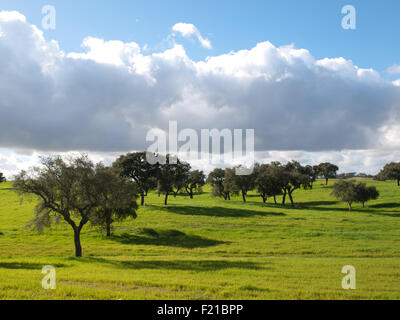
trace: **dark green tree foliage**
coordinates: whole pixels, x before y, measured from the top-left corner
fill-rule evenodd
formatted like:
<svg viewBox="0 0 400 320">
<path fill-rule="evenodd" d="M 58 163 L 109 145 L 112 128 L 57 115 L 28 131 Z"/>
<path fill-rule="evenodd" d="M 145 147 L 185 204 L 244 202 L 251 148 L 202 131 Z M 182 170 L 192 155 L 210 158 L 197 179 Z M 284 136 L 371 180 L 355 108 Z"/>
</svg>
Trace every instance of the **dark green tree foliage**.
<svg viewBox="0 0 400 320">
<path fill-rule="evenodd" d="M 352 203 L 357 201 L 357 194 L 356 185 L 354 180 L 342 180 L 335 183 L 331 195 L 335 197 L 341 201 L 347 203 L 350 211 L 352 210 Z"/>
<path fill-rule="evenodd" d="M 353 210 L 352 209 L 352 203 L 362 203 L 363 207 L 366 201 L 377 199 L 379 194 L 375 186 L 371 186 L 367 187 L 365 183 L 359 182 L 352 180 L 341 180 L 336 183 L 333 187 L 332 195 L 339 199 L 340 201 L 348 203 L 349 211 Z"/>
<path fill-rule="evenodd" d="M 191 167 L 189 163 L 182 162 L 178 160 L 175 175 L 173 186 L 173 189 L 174 197 L 176 197 L 180 191 L 186 187 L 188 183 L 190 174 Z"/>
<path fill-rule="evenodd" d="M 155 189 L 157 185 L 156 180 L 159 169 L 159 165 L 153 165 L 148 162 L 146 157 L 147 153 L 145 152 L 138 152 L 136 153 L 129 153 L 120 157 L 114 162 L 113 166 L 120 168 L 122 176 L 132 179 L 136 183 L 138 191 L 141 196 L 141 205 L 143 206 L 145 203 L 145 196 L 148 194 L 149 190 Z"/>
<path fill-rule="evenodd" d="M 207 179 L 207 183 L 208 183 L 212 186 L 211 195 L 214 197 L 221 197 L 225 199 L 226 200 L 230 200 L 230 192 L 225 190 L 224 184 L 225 178 L 225 170 L 220 168 L 217 168 L 210 172 Z"/>
<path fill-rule="evenodd" d="M 225 174 L 225 179 L 223 183 L 225 191 L 233 194 L 237 194 L 241 193 L 243 202 L 246 202 L 246 198 L 248 191 L 253 190 L 255 186 L 255 180 L 256 176 L 254 171 L 249 175 L 238 175 L 236 169 L 240 169 L 240 165 L 231 169 L 226 169 Z"/>
<path fill-rule="evenodd" d="M 275 174 L 275 169 L 274 165 L 264 164 L 260 165 L 255 165 L 255 173 L 256 177 L 255 182 L 255 186 L 258 192 L 262 198 L 264 203 L 267 201 L 268 197 L 273 197 L 276 205 L 276 196 L 282 194 L 282 188 L 279 180 L 279 176 Z"/>
<path fill-rule="evenodd" d="M 391 162 L 391 163 L 385 165 L 385 166 L 378 175 L 378 180 L 393 180 L 397 181 L 397 185 L 400 186 L 400 163 Z"/>
<path fill-rule="evenodd" d="M 322 163 L 318 165 L 318 175 L 319 175 L 325 178 L 326 182 L 326 185 L 328 185 L 328 180 L 331 178 L 335 178 L 339 169 L 337 166 L 328 162 L 324 163 Z"/>
<path fill-rule="evenodd" d="M 303 167 L 303 173 L 309 176 L 310 177 L 311 189 L 312 189 L 314 183 L 318 177 L 318 173 L 319 171 L 318 166 L 312 166 L 308 165 Z"/>
<path fill-rule="evenodd" d="M 82 156 L 75 158 L 70 158 L 65 160 L 58 156 L 54 157 L 41 158 L 42 166 L 33 168 L 30 172 L 22 171 L 15 179 L 13 187 L 20 195 L 29 194 L 37 195 L 39 201 L 36 207 L 35 218 L 32 223 L 40 232 L 46 227 L 50 227 L 52 220 L 52 216 L 59 218 L 63 218 L 72 228 L 74 232 L 75 256 L 82 257 L 82 250 L 80 238 L 81 230 L 89 221 L 94 209 L 98 206 L 99 202 L 96 186 L 96 172 L 93 164 L 86 156 Z"/>
<path fill-rule="evenodd" d="M 206 178 L 203 171 L 195 170 L 189 173 L 186 184 L 185 188 L 191 199 L 193 199 L 194 193 L 195 191 L 200 192 L 202 187 L 205 185 L 205 180 Z"/>
<path fill-rule="evenodd" d="M 168 196 L 175 193 L 174 188 L 178 185 L 180 185 L 183 178 L 188 167 L 190 171 L 190 168 L 187 164 L 182 162 L 177 158 L 171 155 L 167 155 L 164 160 L 160 167 L 158 178 L 158 192 L 165 195 L 164 205 L 168 205 Z"/>
<path fill-rule="evenodd" d="M 6 180 L 6 179 L 3 174 L 4 173 L 0 172 L 0 183 L 7 181 Z"/>
<path fill-rule="evenodd" d="M 357 202 L 363 203 L 362 204 L 363 209 L 365 206 L 365 202 L 367 202 L 371 200 L 376 200 L 379 196 L 379 192 L 376 188 L 375 186 L 369 186 L 367 187 L 365 183 L 361 182 L 359 182 L 355 185 L 357 194 L 357 199 L 356 203 Z"/>
<path fill-rule="evenodd" d="M 96 186 L 99 203 L 91 219 L 92 225 L 99 226 L 105 230 L 108 237 L 111 236 L 111 227 L 113 222 L 122 221 L 128 218 L 137 218 L 136 212 L 138 208 L 137 201 L 137 195 L 136 184 L 127 178 L 123 177 L 119 169 L 114 167 L 105 167 L 99 164 L 96 168 Z"/>
<path fill-rule="evenodd" d="M 299 162 L 295 161 L 292 161 L 281 167 L 278 166 L 277 171 L 278 176 L 279 176 L 283 191 L 283 199 L 282 203 L 285 204 L 286 199 L 286 195 L 288 195 L 292 206 L 294 206 L 293 192 L 296 190 L 301 188 L 306 189 L 311 189 L 312 183 L 312 179 L 303 166 Z"/>
</svg>

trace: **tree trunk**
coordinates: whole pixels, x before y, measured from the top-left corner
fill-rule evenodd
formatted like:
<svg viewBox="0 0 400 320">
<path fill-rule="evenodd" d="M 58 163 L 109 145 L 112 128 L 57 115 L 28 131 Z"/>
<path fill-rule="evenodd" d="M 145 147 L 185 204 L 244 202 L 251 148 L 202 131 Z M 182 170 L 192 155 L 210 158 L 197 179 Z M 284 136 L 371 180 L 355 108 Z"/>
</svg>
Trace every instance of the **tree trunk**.
<svg viewBox="0 0 400 320">
<path fill-rule="evenodd" d="M 293 199 L 292 194 L 293 193 L 289 192 L 288 193 L 291 203 L 291 205 L 294 206 L 294 202 Z"/>
<path fill-rule="evenodd" d="M 190 199 L 193 199 L 193 189 L 190 189 L 189 196 L 190 194 Z"/>
<path fill-rule="evenodd" d="M 81 231 L 79 227 L 75 227 L 77 228 L 74 228 L 74 236 L 75 252 L 75 256 L 78 257 L 82 257 L 82 249 L 80 239 L 80 233 Z"/>
<path fill-rule="evenodd" d="M 264 195 L 261 195 L 262 199 L 263 199 L 263 203 L 266 203 L 267 199 L 268 198 Z"/>
<path fill-rule="evenodd" d="M 144 206 L 145 202 L 145 195 L 142 191 L 141 196 L 141 206 Z"/>
<path fill-rule="evenodd" d="M 282 204 L 283 205 L 285 205 L 286 201 L 286 189 L 283 195 Z"/>
<path fill-rule="evenodd" d="M 324 178 L 326 179 L 326 185 L 328 185 L 328 178 Z"/>
<path fill-rule="evenodd" d="M 365 208 L 365 202 L 362 202 L 362 208 Z"/>
<path fill-rule="evenodd" d="M 168 199 L 168 193 L 165 194 L 165 199 L 164 204 L 167 205 Z"/>
<path fill-rule="evenodd" d="M 352 204 L 349 202 L 348 201 L 349 211 L 352 211 Z"/>
<path fill-rule="evenodd" d="M 106 233 L 107 237 L 111 237 L 111 224 L 108 222 L 107 221 L 106 228 Z"/>
<path fill-rule="evenodd" d="M 277 204 L 276 195 L 273 196 L 274 200 L 274 203 Z"/>
<path fill-rule="evenodd" d="M 246 202 L 245 192 L 242 190 L 242 194 L 243 202 Z"/>
</svg>

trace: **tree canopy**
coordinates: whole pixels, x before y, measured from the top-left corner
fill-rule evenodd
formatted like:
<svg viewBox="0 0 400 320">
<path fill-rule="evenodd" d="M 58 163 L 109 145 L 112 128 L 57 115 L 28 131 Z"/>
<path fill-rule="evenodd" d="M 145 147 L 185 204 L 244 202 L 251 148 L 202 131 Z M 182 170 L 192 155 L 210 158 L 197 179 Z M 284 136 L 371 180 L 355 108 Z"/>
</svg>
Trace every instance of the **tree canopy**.
<svg viewBox="0 0 400 320">
<path fill-rule="evenodd" d="M 324 162 L 326 163 L 320 163 L 316 168 L 318 175 L 323 176 L 326 181 L 326 185 L 328 185 L 328 180 L 331 178 L 335 178 L 339 169 L 338 166 L 335 165 L 328 162 Z"/>
<path fill-rule="evenodd" d="M 378 173 L 378 178 L 381 180 L 393 180 L 397 181 L 397 185 L 400 186 L 400 163 L 391 162 L 391 163 L 386 164 L 379 174 Z"/>
<path fill-rule="evenodd" d="M 225 170 L 220 168 L 217 168 L 212 171 L 209 174 L 207 179 L 207 183 L 211 184 L 212 189 L 211 191 L 211 195 L 215 197 L 222 197 L 226 200 L 230 200 L 230 192 L 225 190 L 224 184 L 225 178 Z"/>
<path fill-rule="evenodd" d="M 157 185 L 157 177 L 159 169 L 159 165 L 155 165 L 151 164 L 147 161 L 147 152 L 137 152 L 135 153 L 130 153 L 121 156 L 114 162 L 113 166 L 119 168 L 122 176 L 132 179 L 137 185 L 138 192 L 141 196 L 141 205 L 143 206 L 145 203 L 145 196 L 148 194 L 149 190 L 155 189 Z"/>
<path fill-rule="evenodd" d="M 201 187 L 205 185 L 205 181 L 206 179 L 205 175 L 203 171 L 195 170 L 190 172 L 188 175 L 185 187 L 187 192 L 189 195 L 191 199 L 193 199 L 194 193 L 195 191 L 199 192 L 201 189 Z"/>
<path fill-rule="evenodd" d="M 337 198 L 341 201 L 347 203 L 350 211 L 352 211 L 352 203 L 362 203 L 363 207 L 366 201 L 377 199 L 379 194 L 375 186 L 371 186 L 367 187 L 365 183 L 361 182 L 358 182 L 354 180 L 342 180 L 335 183 L 333 187 L 333 190 L 331 194 Z"/>
<path fill-rule="evenodd" d="M 137 201 L 137 187 L 135 183 L 120 175 L 120 170 L 114 167 L 106 167 L 102 165 L 97 165 L 96 170 L 96 187 L 99 203 L 95 210 L 91 220 L 92 225 L 96 225 L 99 226 L 105 230 L 107 236 L 111 236 L 111 226 L 114 221 L 122 221 L 130 217 L 135 219 L 137 216 L 136 212 L 138 208 Z"/>
<path fill-rule="evenodd" d="M 39 201 L 36 207 L 35 214 L 32 224 L 37 230 L 42 231 L 45 227 L 50 227 L 53 221 L 58 221 L 61 217 L 71 226 L 74 232 L 75 256 L 82 257 L 82 249 L 80 237 L 82 229 L 97 213 L 97 219 L 100 213 L 108 210 L 114 213 L 122 210 L 124 215 L 128 206 L 130 215 L 136 208 L 132 201 L 136 201 L 134 189 L 127 188 L 127 184 L 117 176 L 99 165 L 97 167 L 84 155 L 76 157 L 63 158 L 59 156 L 41 158 L 42 166 L 32 168 L 29 172 L 23 171 L 15 177 L 13 186 L 15 191 L 21 195 L 29 194 L 37 196 Z M 128 193 L 131 201 L 127 206 L 125 199 L 118 196 L 118 192 Z"/>
<path fill-rule="evenodd" d="M 225 178 L 223 183 L 225 191 L 233 194 L 237 194 L 241 193 L 243 202 L 246 202 L 246 198 L 248 191 L 254 189 L 255 185 L 255 178 L 256 176 L 254 171 L 249 175 L 238 175 L 236 172 L 237 169 L 240 170 L 240 166 L 238 166 L 233 168 L 229 168 L 225 170 Z"/>
</svg>

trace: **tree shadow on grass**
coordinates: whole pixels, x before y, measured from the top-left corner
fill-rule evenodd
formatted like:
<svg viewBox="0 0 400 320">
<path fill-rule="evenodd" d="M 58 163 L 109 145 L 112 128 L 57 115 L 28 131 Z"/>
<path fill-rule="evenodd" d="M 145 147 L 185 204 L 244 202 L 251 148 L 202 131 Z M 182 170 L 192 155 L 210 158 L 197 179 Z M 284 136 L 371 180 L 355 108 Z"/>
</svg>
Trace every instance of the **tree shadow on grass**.
<svg viewBox="0 0 400 320">
<path fill-rule="evenodd" d="M 110 264 L 118 268 L 127 269 L 157 269 L 191 271 L 201 272 L 214 271 L 233 268 L 256 270 L 265 269 L 265 267 L 257 263 L 246 261 L 209 260 L 179 260 L 167 261 L 163 260 L 135 261 L 130 261 L 110 260 L 102 258 L 85 258 L 80 261 L 84 261 L 92 263 L 103 263 Z"/>
<path fill-rule="evenodd" d="M 349 211 L 347 204 L 343 204 L 343 207 L 334 207 L 304 206 L 293 207 L 293 209 L 301 209 L 317 211 L 325 211 L 323 212 L 331 211 L 344 212 L 352 214 L 352 213 L 363 214 L 370 214 L 374 215 L 379 216 L 393 217 L 400 218 L 400 211 L 386 211 L 381 212 L 376 210 L 370 209 L 368 208 L 373 208 L 373 206 L 365 207 L 367 208 L 355 207 L 353 205 L 352 211 Z"/>
<path fill-rule="evenodd" d="M 34 270 L 42 270 L 42 268 L 46 265 L 37 263 L 13 262 L 0 262 L 0 270 L 1 268 L 6 269 L 15 269 Z M 52 266 L 57 267 L 65 267 L 65 265 L 61 264 L 52 264 Z"/>
<path fill-rule="evenodd" d="M 398 208 L 400 210 L 400 203 L 382 203 L 384 204 L 379 204 L 371 205 L 368 207 L 373 208 Z M 398 212 L 400 213 L 400 211 Z"/>
<path fill-rule="evenodd" d="M 235 208 L 225 207 L 205 207 L 183 206 L 166 206 L 159 209 L 182 215 L 204 216 L 221 217 L 239 217 L 266 216 L 285 216 L 285 213 L 275 212 L 268 212 L 252 210 Z"/>
<path fill-rule="evenodd" d="M 190 249 L 214 246 L 222 244 L 226 244 L 227 242 L 220 241 L 209 239 L 194 235 L 188 235 L 182 232 L 175 230 L 161 230 L 157 231 L 153 229 L 146 228 L 141 230 L 136 234 L 124 233 L 120 235 L 114 235 L 111 239 L 115 241 L 119 242 L 123 244 L 142 245 L 147 245 L 166 246 L 186 248 Z"/>
</svg>

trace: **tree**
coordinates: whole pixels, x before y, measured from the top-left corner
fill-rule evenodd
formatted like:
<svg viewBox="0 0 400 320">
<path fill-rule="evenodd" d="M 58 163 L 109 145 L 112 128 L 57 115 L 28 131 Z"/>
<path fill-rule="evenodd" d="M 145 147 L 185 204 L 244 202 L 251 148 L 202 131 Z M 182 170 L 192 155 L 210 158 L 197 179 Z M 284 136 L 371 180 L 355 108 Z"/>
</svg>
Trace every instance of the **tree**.
<svg viewBox="0 0 400 320">
<path fill-rule="evenodd" d="M 144 206 L 145 204 L 145 197 L 150 189 L 155 189 L 157 185 L 155 179 L 157 176 L 159 169 L 159 165 L 155 165 L 151 164 L 147 161 L 147 152 L 139 152 L 135 153 L 130 153 L 121 156 L 114 162 L 113 166 L 120 168 L 122 176 L 132 179 L 136 183 L 138 191 L 141 196 L 141 205 Z"/>
<path fill-rule="evenodd" d="M 385 166 L 378 175 L 378 179 L 385 180 L 395 180 L 397 181 L 397 185 L 400 186 L 400 163 L 391 162 L 391 163 L 385 165 Z"/>
<path fill-rule="evenodd" d="M 285 204 L 286 196 L 288 194 L 292 206 L 294 206 L 293 192 L 296 190 L 301 188 L 306 189 L 311 189 L 312 185 L 312 179 L 305 169 L 299 162 L 295 161 L 291 161 L 285 165 L 277 168 L 278 172 L 278 176 L 283 190 L 283 199 L 282 204 Z"/>
<path fill-rule="evenodd" d="M 323 176 L 326 181 L 326 185 L 328 185 L 328 180 L 331 178 L 335 178 L 339 169 L 338 166 L 335 165 L 328 162 L 324 163 L 322 163 L 318 165 L 317 169 L 318 173 L 318 175 Z"/>
<path fill-rule="evenodd" d="M 333 190 L 331 194 L 332 195 L 337 198 L 341 201 L 347 203 L 349 208 L 349 211 L 352 211 L 352 204 L 353 202 L 357 202 L 359 199 L 355 181 L 353 180 L 343 180 L 336 182 L 333 187 Z"/>
<path fill-rule="evenodd" d="M 7 181 L 6 180 L 6 178 L 4 177 L 2 172 L 0 172 L 0 183 Z"/>
<path fill-rule="evenodd" d="M 82 248 L 80 238 L 81 230 L 89 221 L 94 209 L 99 205 L 99 200 L 96 187 L 96 175 L 94 164 L 84 155 L 79 157 L 64 159 L 59 156 L 43 158 L 41 159 L 42 167 L 35 167 L 28 172 L 24 171 L 17 175 L 13 184 L 14 190 L 21 195 L 28 194 L 32 194 L 37 196 L 39 200 L 35 212 L 35 218 L 32 222 L 35 227 L 41 232 L 44 227 L 51 227 L 52 217 L 63 218 L 72 228 L 74 232 L 75 253 L 76 257 L 82 257 Z"/>
<path fill-rule="evenodd" d="M 256 177 L 255 182 L 255 186 L 257 190 L 262 198 L 264 203 L 266 202 L 268 197 L 273 196 L 276 205 L 276 195 L 282 194 L 282 187 L 278 178 L 274 173 L 274 169 L 272 165 L 263 164 L 259 166 L 255 166 L 255 173 Z"/>
<path fill-rule="evenodd" d="M 205 185 L 205 176 L 203 171 L 195 170 L 190 172 L 188 176 L 186 185 L 185 187 L 187 192 L 190 196 L 191 199 L 193 199 L 194 191 L 198 191 L 202 188 L 201 187 Z"/>
<path fill-rule="evenodd" d="M 182 178 L 184 174 L 183 174 L 186 170 L 186 164 L 181 162 L 179 159 L 171 155 L 166 155 L 165 158 L 164 164 L 161 164 L 158 176 L 158 192 L 164 194 L 165 196 L 164 204 L 167 205 L 168 203 L 168 196 L 176 191 L 173 190 L 175 186 L 181 183 Z"/>
<path fill-rule="evenodd" d="M 376 200 L 379 196 L 379 192 L 376 188 L 375 186 L 369 186 L 367 187 L 365 183 L 362 182 L 358 182 L 355 186 L 357 194 L 357 202 L 363 203 L 362 204 L 363 209 L 365 206 L 365 202 L 367 202 L 371 200 Z"/>
<path fill-rule="evenodd" d="M 114 221 L 122 221 L 130 217 L 135 219 L 137 217 L 136 213 L 138 206 L 136 201 L 137 197 L 137 188 L 135 183 L 122 176 L 120 170 L 114 167 L 105 167 L 102 165 L 97 165 L 96 170 L 96 187 L 99 203 L 91 220 L 92 224 L 104 228 L 108 237 L 111 237 L 111 226 Z"/>
<path fill-rule="evenodd" d="M 225 178 L 223 183 L 225 191 L 233 193 L 233 194 L 237 194 L 241 193 L 242 195 L 243 202 L 246 202 L 246 198 L 247 192 L 255 188 L 255 175 L 254 171 L 249 175 L 237 175 L 236 172 L 237 169 L 240 169 L 240 165 L 236 167 L 231 169 L 226 169 Z"/>
<path fill-rule="evenodd" d="M 225 170 L 220 168 L 217 168 L 210 172 L 207 179 L 207 183 L 211 184 L 212 189 L 211 191 L 211 195 L 215 197 L 222 197 L 226 200 L 230 200 L 230 192 L 225 190 L 224 184 L 225 178 L 225 174 L 226 174 Z"/>
<path fill-rule="evenodd" d="M 176 197 L 181 190 L 187 186 L 189 179 L 190 172 L 191 168 L 190 164 L 183 162 L 179 161 L 176 165 L 176 169 L 174 178 L 173 189 L 174 197 Z"/>
<path fill-rule="evenodd" d="M 310 178 L 310 186 L 311 190 L 313 188 L 313 184 L 316 180 L 318 176 L 318 172 L 319 172 L 318 166 L 313 166 L 307 165 L 303 167 L 303 173 L 309 176 Z"/>
</svg>

